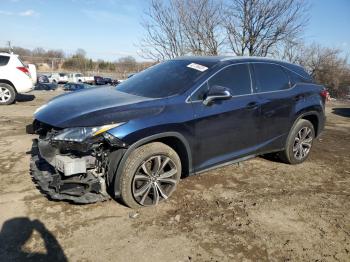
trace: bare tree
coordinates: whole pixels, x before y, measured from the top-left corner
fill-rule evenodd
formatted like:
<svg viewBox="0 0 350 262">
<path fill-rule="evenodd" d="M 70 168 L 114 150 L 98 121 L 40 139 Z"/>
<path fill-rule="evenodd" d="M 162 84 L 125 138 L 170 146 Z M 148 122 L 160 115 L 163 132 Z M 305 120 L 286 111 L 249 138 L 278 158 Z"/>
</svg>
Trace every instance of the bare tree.
<svg viewBox="0 0 350 262">
<path fill-rule="evenodd" d="M 231 0 L 226 7 L 225 18 L 224 25 L 226 29 L 229 46 L 236 55 L 247 55 L 266 56 L 272 53 L 277 46 L 287 39 L 292 39 L 298 36 L 306 25 L 308 21 L 308 6 L 304 0 Z"/>
<path fill-rule="evenodd" d="M 127 57 L 123 57 L 119 58 L 117 63 L 116 63 L 119 69 L 120 68 L 122 71 L 127 72 L 135 72 L 137 68 L 137 63 L 135 58 L 131 56 L 125 56 Z"/>
<path fill-rule="evenodd" d="M 175 57 L 184 55 L 186 52 L 184 44 L 184 36 L 180 21 L 175 10 L 174 1 L 170 1 L 169 3 L 165 3 L 161 0 L 152 0 L 148 12 L 146 12 L 142 25 L 146 32 L 145 36 L 141 41 L 140 45 L 141 49 L 140 55 L 147 59 L 160 60 L 170 59 Z"/>
<path fill-rule="evenodd" d="M 86 51 L 84 49 L 80 48 L 79 47 L 76 51 L 75 56 L 81 58 L 85 58 L 86 56 Z"/>
<path fill-rule="evenodd" d="M 303 39 L 286 39 L 277 46 L 274 50 L 273 57 L 278 58 L 285 61 L 298 64 L 302 61 L 303 53 L 304 49 L 306 48 L 302 40 Z"/>
<path fill-rule="evenodd" d="M 329 48 L 323 47 L 317 44 L 313 44 L 308 47 L 303 49 L 302 52 L 299 63 L 305 67 L 316 81 L 325 85 L 330 88 L 336 90 L 342 83 L 347 77 L 349 73 L 349 68 L 347 64 L 347 58 L 343 56 L 341 50 L 333 48 Z"/>
<path fill-rule="evenodd" d="M 185 37 L 187 50 L 192 54 L 197 55 L 218 55 L 220 47 L 223 43 L 224 38 L 222 33 L 221 24 L 222 24 L 221 1 L 216 0 L 177 0 L 175 1 L 176 10 L 178 14 L 180 23 L 181 22 Z"/>
<path fill-rule="evenodd" d="M 142 25 L 146 31 L 146 35 L 141 41 L 141 56 L 155 60 L 161 60 L 168 59 L 188 54 L 203 55 L 217 55 L 223 42 L 223 35 L 220 31 L 221 21 L 222 17 L 220 0 L 170 0 L 166 2 L 159 0 L 152 0 L 150 6 L 149 10 L 144 18 Z"/>
</svg>

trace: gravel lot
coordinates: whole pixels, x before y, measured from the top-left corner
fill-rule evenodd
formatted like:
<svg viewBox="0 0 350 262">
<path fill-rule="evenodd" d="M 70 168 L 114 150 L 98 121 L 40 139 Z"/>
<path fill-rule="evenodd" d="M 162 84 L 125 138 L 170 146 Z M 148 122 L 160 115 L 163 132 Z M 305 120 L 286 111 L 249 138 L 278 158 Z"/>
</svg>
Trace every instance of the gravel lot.
<svg viewBox="0 0 350 262">
<path fill-rule="evenodd" d="M 75 205 L 63 202 L 51 202 L 37 190 L 29 175 L 29 153 L 33 136 L 25 134 L 25 126 L 31 122 L 34 110 L 54 96 L 59 95 L 60 91 L 36 91 L 29 95 L 22 96 L 21 101 L 12 106 L 0 106 L 0 261 L 27 260 L 112 261 L 295 261 L 350 261 L 350 103 L 334 102 L 328 105 L 326 130 L 315 144 L 308 162 L 297 166 L 291 166 L 262 158 L 258 158 L 184 179 L 171 199 L 158 207 L 134 211 L 113 201 L 89 205 Z"/>
</svg>

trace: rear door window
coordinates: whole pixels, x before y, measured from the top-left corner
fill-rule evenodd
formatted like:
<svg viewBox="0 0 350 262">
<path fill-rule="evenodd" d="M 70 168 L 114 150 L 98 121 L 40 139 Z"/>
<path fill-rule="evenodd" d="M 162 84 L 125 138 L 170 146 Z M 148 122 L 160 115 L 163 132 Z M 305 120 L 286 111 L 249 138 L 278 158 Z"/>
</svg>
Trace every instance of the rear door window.
<svg viewBox="0 0 350 262">
<path fill-rule="evenodd" d="M 10 57 L 8 56 L 0 56 L 0 66 L 6 66 L 8 64 Z"/>
<path fill-rule="evenodd" d="M 269 92 L 283 90 L 288 89 L 290 86 L 289 79 L 287 75 L 284 71 L 281 66 L 273 64 L 263 63 L 254 63 L 253 65 L 254 69 L 257 88 L 258 93 L 259 92 Z"/>
</svg>

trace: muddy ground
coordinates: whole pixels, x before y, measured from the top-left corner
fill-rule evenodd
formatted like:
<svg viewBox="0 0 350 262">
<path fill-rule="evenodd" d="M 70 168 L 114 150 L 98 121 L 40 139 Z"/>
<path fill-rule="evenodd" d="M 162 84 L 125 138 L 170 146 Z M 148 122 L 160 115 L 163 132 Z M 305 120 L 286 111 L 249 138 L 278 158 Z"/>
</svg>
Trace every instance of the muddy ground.
<svg viewBox="0 0 350 262">
<path fill-rule="evenodd" d="M 142 209 L 137 213 L 113 201 L 89 205 L 73 205 L 68 203 L 50 201 L 37 190 L 29 175 L 29 153 L 33 136 L 25 134 L 25 125 L 30 123 L 34 110 L 59 92 L 37 91 L 23 97 L 14 105 L 0 107 L 0 261 L 50 260 L 89 261 L 350 261 L 350 103 L 334 102 L 327 107 L 327 127 L 321 138 L 315 143 L 309 160 L 302 165 L 292 166 L 261 158 L 257 158 L 182 180 L 174 196 L 168 201 L 155 208 Z"/>
</svg>

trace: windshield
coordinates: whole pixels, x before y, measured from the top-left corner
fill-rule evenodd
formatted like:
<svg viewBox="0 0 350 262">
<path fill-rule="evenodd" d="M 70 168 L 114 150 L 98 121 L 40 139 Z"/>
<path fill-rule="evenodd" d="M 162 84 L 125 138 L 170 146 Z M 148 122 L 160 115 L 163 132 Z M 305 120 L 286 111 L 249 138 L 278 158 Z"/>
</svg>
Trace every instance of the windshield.
<svg viewBox="0 0 350 262">
<path fill-rule="evenodd" d="M 115 88 L 119 91 L 139 96 L 154 98 L 161 98 L 179 94 L 191 87 L 198 79 L 200 77 L 206 73 L 207 67 L 209 65 L 203 64 L 199 65 L 189 61 L 175 60 L 171 60 L 156 65 L 136 74 L 124 81 Z M 198 66 L 191 66 L 192 65 L 196 65 Z"/>
</svg>

